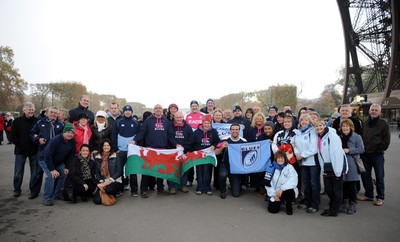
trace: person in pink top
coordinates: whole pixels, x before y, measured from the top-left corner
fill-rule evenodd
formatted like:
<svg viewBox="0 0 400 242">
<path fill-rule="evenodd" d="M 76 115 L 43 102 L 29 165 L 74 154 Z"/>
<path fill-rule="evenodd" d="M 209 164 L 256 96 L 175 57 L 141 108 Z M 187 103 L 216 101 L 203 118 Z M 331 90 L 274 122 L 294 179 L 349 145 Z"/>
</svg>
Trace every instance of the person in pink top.
<svg viewBox="0 0 400 242">
<path fill-rule="evenodd" d="M 198 127 L 201 123 L 202 125 L 202 120 L 205 115 L 204 113 L 200 112 L 199 105 L 197 101 L 196 100 L 192 100 L 190 103 L 191 112 L 187 114 L 185 120 L 187 124 L 191 127 L 193 131 L 197 130 Z M 188 170 L 188 176 L 187 187 L 191 187 L 194 180 L 195 172 L 193 166 L 192 168 Z"/>
<path fill-rule="evenodd" d="M 191 112 L 187 114 L 186 118 L 186 122 L 189 126 L 193 127 L 192 128 L 194 132 L 202 122 L 203 117 L 205 114 L 201 112 L 200 113 L 198 101 L 194 100 L 190 103 Z"/>
</svg>

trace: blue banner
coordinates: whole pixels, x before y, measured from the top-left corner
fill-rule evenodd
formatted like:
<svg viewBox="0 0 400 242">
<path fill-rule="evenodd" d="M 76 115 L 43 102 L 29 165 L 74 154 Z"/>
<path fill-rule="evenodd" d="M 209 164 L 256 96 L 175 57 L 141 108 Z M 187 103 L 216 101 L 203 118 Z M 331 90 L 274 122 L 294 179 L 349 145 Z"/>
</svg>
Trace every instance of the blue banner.
<svg viewBox="0 0 400 242">
<path fill-rule="evenodd" d="M 212 127 L 218 131 L 219 137 L 221 141 L 226 139 L 230 137 L 230 126 L 233 124 L 229 123 L 214 123 L 213 122 Z M 239 136 L 242 137 L 243 137 L 243 133 L 244 125 L 240 124 L 240 131 Z"/>
<path fill-rule="evenodd" d="M 266 171 L 266 167 L 271 158 L 271 154 L 270 143 L 268 139 L 263 141 L 254 142 L 235 144 L 228 144 L 228 151 L 230 167 L 230 172 L 233 174 L 246 174 Z"/>
</svg>

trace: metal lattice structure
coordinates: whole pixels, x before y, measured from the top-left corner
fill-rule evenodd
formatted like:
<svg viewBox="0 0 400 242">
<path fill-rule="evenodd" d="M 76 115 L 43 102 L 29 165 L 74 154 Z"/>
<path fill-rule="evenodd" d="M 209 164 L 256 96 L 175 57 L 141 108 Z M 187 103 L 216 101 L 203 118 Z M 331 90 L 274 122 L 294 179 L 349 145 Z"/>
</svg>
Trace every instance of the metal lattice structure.
<svg viewBox="0 0 400 242">
<path fill-rule="evenodd" d="M 346 103 L 350 89 L 355 89 L 355 94 L 362 94 L 380 92 L 384 93 L 382 100 L 388 97 L 393 89 L 400 89 L 400 75 L 399 48 L 400 44 L 399 39 L 399 16 L 400 12 L 399 5 L 400 0 L 337 0 L 338 5 L 342 21 L 345 40 L 346 57 L 345 66 L 345 82 L 342 103 Z"/>
</svg>

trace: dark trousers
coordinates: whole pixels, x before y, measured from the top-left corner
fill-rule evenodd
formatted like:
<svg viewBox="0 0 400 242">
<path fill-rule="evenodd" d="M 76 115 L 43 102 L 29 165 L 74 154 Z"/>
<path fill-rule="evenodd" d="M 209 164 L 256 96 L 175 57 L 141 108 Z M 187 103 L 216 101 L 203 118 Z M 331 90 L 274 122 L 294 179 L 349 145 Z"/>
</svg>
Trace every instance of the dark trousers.
<svg viewBox="0 0 400 242">
<path fill-rule="evenodd" d="M 358 181 L 344 181 L 343 186 L 343 199 L 349 199 L 349 201 L 353 203 L 357 203 L 357 191 L 356 184 L 360 182 Z"/>
<path fill-rule="evenodd" d="M 123 180 L 122 184 L 125 186 L 129 184 L 130 184 L 131 190 L 132 193 L 136 193 L 138 189 L 138 185 L 137 176 L 136 174 L 132 174 L 129 176 L 123 176 L 122 180 Z M 124 168 L 127 161 L 127 151 L 119 151 L 117 154 L 117 162 L 120 162 Z"/>
<path fill-rule="evenodd" d="M 90 179 L 86 180 L 85 179 L 85 184 L 89 185 L 88 186 L 88 190 L 85 191 L 84 186 L 80 184 L 74 184 L 73 187 L 73 195 L 74 197 L 81 196 L 83 197 L 92 196 L 92 195 L 96 188 L 96 184 Z"/>
<path fill-rule="evenodd" d="M 39 151 L 37 155 L 35 173 L 32 179 L 31 194 L 34 195 L 38 195 L 40 192 L 42 184 L 43 178 L 43 174 L 44 174 L 43 170 L 40 166 L 39 163 L 39 159 L 38 159 L 41 152 L 43 152 L 44 151 Z"/>
<path fill-rule="evenodd" d="M 315 166 L 302 166 L 301 168 L 301 172 L 302 178 L 304 185 L 304 203 L 307 207 L 311 207 L 317 209 L 319 209 L 320 201 L 320 169 L 318 166 L 314 165 Z"/>
<path fill-rule="evenodd" d="M 362 180 L 365 191 L 365 196 L 370 198 L 374 198 L 374 187 L 372 179 L 372 167 L 375 171 L 376 185 L 376 190 L 377 194 L 376 198 L 384 200 L 385 196 L 384 171 L 384 164 L 385 162 L 383 154 L 372 153 L 370 154 L 363 154 L 362 158 L 365 166 L 366 172 L 361 175 Z"/>
<path fill-rule="evenodd" d="M 192 183 L 193 183 L 194 179 L 195 171 L 194 167 L 190 168 L 187 172 L 188 172 L 188 181 Z"/>
<path fill-rule="evenodd" d="M 114 182 L 105 187 L 105 189 L 104 189 L 106 193 L 111 195 L 116 196 L 116 194 L 124 190 L 123 189 L 124 185 L 122 183 L 116 182 Z M 93 202 L 96 204 L 101 204 L 101 200 L 99 192 L 99 189 L 97 189 L 94 197 Z"/>
<path fill-rule="evenodd" d="M 231 192 L 233 197 L 239 197 L 241 193 L 241 180 L 243 175 L 239 174 L 230 174 L 230 170 L 229 163 L 225 162 L 221 162 L 219 165 L 219 176 L 220 194 L 228 192 L 226 187 L 227 181 L 226 183 L 228 177 L 229 177 L 231 188 Z"/>
<path fill-rule="evenodd" d="M 141 192 L 146 192 L 148 189 L 150 184 L 154 178 L 153 176 L 143 175 L 142 176 L 140 188 Z M 157 190 L 158 191 L 163 191 L 164 189 L 164 180 L 160 178 L 156 178 Z"/>
<path fill-rule="evenodd" d="M 26 155 L 19 154 L 15 155 L 14 176 L 13 182 L 14 188 L 14 192 L 21 192 L 21 188 L 23 180 L 24 173 L 26 160 L 28 159 L 29 160 L 30 172 L 30 178 L 29 187 L 32 193 L 33 182 L 35 173 L 36 172 L 37 156 L 36 154 L 32 155 Z"/>
<path fill-rule="evenodd" d="M 269 201 L 268 206 L 268 211 L 271 213 L 278 213 L 280 210 L 280 206 L 281 208 L 282 201 L 285 201 L 286 209 L 288 210 L 292 210 L 292 202 L 294 202 L 295 198 L 295 193 L 293 189 L 288 189 L 290 190 L 283 191 L 281 196 L 280 201 L 276 201 L 272 202 L 273 201 Z"/>
<path fill-rule="evenodd" d="M 200 191 L 203 193 L 210 192 L 212 191 L 211 186 L 211 175 L 210 166 L 213 166 L 210 164 L 201 164 L 203 165 L 198 165 L 196 166 L 197 182 L 198 183 L 197 186 L 196 191 Z"/>
<path fill-rule="evenodd" d="M 337 177 L 333 175 L 334 176 L 324 176 L 325 191 L 330 199 L 329 204 L 329 213 L 334 214 L 338 214 L 340 210 L 340 206 L 342 202 L 343 196 L 343 176 Z"/>
</svg>

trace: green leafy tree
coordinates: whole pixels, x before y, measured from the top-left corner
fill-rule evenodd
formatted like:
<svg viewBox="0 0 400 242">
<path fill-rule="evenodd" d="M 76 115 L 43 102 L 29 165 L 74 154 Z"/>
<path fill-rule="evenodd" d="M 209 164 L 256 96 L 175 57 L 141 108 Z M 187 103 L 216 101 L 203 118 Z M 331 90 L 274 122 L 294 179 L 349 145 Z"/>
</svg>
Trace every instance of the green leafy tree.
<svg viewBox="0 0 400 242">
<path fill-rule="evenodd" d="M 13 50 L 9 47 L 5 46 L 0 46 L 0 110 L 15 110 L 23 104 L 24 100 L 24 92 L 27 88 L 27 83 L 22 79 L 18 69 L 14 67 L 14 54 Z"/>
</svg>

